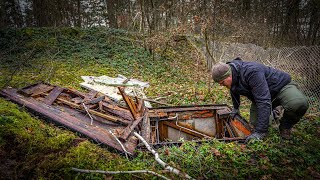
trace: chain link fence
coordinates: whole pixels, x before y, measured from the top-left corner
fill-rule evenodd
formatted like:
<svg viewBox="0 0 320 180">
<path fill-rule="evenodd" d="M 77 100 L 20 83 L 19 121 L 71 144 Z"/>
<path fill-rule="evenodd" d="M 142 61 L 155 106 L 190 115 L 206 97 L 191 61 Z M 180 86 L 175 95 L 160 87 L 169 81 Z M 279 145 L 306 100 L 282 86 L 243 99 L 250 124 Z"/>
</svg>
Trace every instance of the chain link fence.
<svg viewBox="0 0 320 180">
<path fill-rule="evenodd" d="M 282 70 L 290 74 L 293 80 L 299 84 L 299 88 L 303 91 L 308 98 L 310 105 L 308 112 L 310 114 L 314 114 L 319 117 L 320 107 L 320 46 L 314 46 L 308 47 L 300 46 L 302 47 L 282 48 L 278 49 L 274 48 L 267 49 L 251 44 L 230 43 L 216 42 L 212 42 L 207 45 L 207 48 L 204 44 L 201 49 L 206 59 L 209 71 L 213 65 L 218 62 L 225 62 L 230 61 L 238 57 L 246 61 L 252 61 L 259 62 L 268 66 Z M 209 55 L 211 54 L 213 58 Z M 210 51 L 210 54 L 207 52 Z"/>
</svg>

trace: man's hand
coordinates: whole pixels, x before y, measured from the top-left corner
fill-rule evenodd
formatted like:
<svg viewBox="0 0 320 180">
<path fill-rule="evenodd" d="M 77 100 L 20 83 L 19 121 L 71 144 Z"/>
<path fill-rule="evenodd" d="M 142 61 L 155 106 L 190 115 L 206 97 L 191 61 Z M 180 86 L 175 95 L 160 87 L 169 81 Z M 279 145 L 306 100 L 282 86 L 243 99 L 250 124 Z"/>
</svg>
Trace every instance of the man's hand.
<svg viewBox="0 0 320 180">
<path fill-rule="evenodd" d="M 235 116 L 240 114 L 239 111 L 239 109 L 236 109 L 234 107 L 230 113 L 230 116 L 233 120 Z"/>
<path fill-rule="evenodd" d="M 254 139 L 261 140 L 267 136 L 267 133 L 263 133 L 255 132 L 253 133 L 249 136 L 246 138 L 245 143 L 246 144 L 252 140 Z"/>
</svg>

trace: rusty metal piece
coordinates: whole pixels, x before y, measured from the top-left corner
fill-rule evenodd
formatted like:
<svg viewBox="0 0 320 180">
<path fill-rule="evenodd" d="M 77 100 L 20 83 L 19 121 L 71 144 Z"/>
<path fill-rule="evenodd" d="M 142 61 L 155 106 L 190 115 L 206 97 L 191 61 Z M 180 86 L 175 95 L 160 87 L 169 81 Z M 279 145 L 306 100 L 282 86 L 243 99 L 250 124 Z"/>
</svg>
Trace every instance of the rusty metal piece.
<svg viewBox="0 0 320 180">
<path fill-rule="evenodd" d="M 148 110 L 148 116 L 151 118 L 159 117 L 160 118 L 168 117 L 170 115 L 168 113 L 161 111 L 159 111 L 155 109 L 151 110 Z"/>
</svg>

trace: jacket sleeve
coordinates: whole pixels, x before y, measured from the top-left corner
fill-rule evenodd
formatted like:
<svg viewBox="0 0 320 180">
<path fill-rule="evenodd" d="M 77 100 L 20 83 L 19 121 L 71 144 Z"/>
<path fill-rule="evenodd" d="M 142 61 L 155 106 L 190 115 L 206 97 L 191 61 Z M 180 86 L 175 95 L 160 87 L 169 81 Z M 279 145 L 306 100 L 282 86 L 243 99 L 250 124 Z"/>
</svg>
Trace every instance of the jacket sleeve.
<svg viewBox="0 0 320 180">
<path fill-rule="evenodd" d="M 236 93 L 235 93 L 230 90 L 230 94 L 232 99 L 233 107 L 235 109 L 239 109 L 240 103 L 240 95 Z"/>
<path fill-rule="evenodd" d="M 269 123 L 269 118 L 271 110 L 271 97 L 268 85 L 266 79 L 264 75 L 264 71 L 257 69 L 252 71 L 248 74 L 247 78 L 249 86 L 250 86 L 252 95 L 253 95 L 254 101 L 257 107 L 257 124 L 255 128 L 256 133 L 257 132 L 264 133 L 268 131 Z"/>
</svg>

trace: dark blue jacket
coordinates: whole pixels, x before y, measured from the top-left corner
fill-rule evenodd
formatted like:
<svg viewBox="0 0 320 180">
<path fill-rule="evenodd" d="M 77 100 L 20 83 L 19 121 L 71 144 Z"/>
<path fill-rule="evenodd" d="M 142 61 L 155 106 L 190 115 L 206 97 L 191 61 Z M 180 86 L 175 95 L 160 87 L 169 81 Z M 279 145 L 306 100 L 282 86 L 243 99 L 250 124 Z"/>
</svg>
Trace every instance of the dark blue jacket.
<svg viewBox="0 0 320 180">
<path fill-rule="evenodd" d="M 239 109 L 240 103 L 240 95 L 248 97 L 251 101 L 255 103 L 257 107 L 257 124 L 254 131 L 258 132 L 263 133 L 268 131 L 269 122 L 269 118 L 271 110 L 272 100 L 282 88 L 290 82 L 291 78 L 289 74 L 284 72 L 264 65 L 256 62 L 245 62 L 238 58 L 228 63 L 231 67 L 232 71 L 232 83 L 231 87 L 230 92 L 232 99 L 234 108 Z"/>
</svg>

